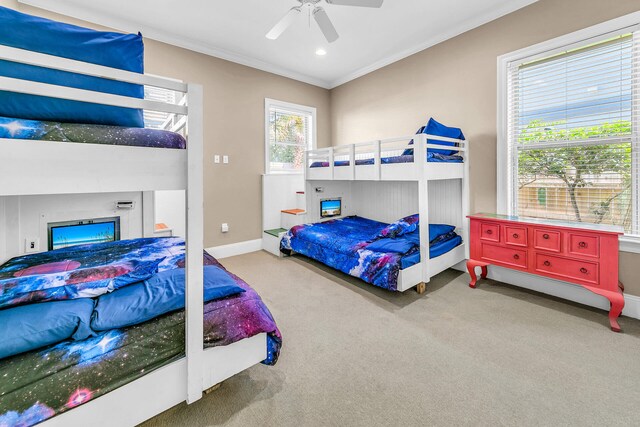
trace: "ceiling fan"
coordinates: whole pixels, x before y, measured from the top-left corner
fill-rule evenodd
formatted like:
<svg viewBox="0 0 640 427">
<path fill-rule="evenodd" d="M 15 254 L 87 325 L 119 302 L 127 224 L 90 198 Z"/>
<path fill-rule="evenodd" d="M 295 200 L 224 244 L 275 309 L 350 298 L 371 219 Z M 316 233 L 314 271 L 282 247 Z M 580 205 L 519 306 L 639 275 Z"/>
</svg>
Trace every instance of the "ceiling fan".
<svg viewBox="0 0 640 427">
<path fill-rule="evenodd" d="M 302 7 L 308 6 L 311 14 L 329 43 L 336 41 L 340 37 L 325 10 L 317 5 L 323 0 L 296 0 L 301 4 L 290 9 L 286 15 L 267 33 L 266 37 L 272 40 L 276 40 L 293 22 L 298 16 L 302 14 Z M 325 0 L 327 4 L 375 8 L 380 8 L 385 0 Z"/>
</svg>

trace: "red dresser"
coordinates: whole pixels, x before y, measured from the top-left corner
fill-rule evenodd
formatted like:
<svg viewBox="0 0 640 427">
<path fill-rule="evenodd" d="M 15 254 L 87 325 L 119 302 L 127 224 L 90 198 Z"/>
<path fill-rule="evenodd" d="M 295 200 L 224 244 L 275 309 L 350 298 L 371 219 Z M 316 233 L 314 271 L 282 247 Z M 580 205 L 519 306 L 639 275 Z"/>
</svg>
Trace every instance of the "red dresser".
<svg viewBox="0 0 640 427">
<path fill-rule="evenodd" d="M 475 288 L 477 280 L 474 268 L 482 267 L 482 278 L 486 278 L 488 265 L 494 265 L 576 284 L 607 298 L 611 304 L 609 319 L 612 331 L 620 332 L 620 327 L 617 320 L 624 306 L 623 286 L 618 279 L 619 244 L 617 239 L 623 232 L 621 227 L 597 225 L 490 214 L 476 214 L 470 216 L 470 258 L 466 263 L 471 278 L 470 287 Z"/>
</svg>

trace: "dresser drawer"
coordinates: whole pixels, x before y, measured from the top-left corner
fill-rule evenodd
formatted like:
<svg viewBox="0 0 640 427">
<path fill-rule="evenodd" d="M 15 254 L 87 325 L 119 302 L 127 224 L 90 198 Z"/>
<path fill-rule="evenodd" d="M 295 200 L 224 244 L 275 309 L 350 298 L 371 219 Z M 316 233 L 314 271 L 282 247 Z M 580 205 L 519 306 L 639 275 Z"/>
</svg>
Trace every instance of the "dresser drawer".
<svg viewBox="0 0 640 427">
<path fill-rule="evenodd" d="M 527 268 L 527 251 L 525 250 L 515 249 L 487 244 L 482 243 L 481 257 L 488 260 L 523 268 Z"/>
<path fill-rule="evenodd" d="M 500 224 L 482 222 L 480 225 L 480 230 L 481 232 L 480 239 L 483 240 L 495 242 L 500 242 Z"/>
<path fill-rule="evenodd" d="M 599 257 L 599 237 L 595 236 L 579 234 L 569 233 L 569 253 L 575 255 L 580 255 L 594 257 Z"/>
<path fill-rule="evenodd" d="M 505 242 L 510 245 L 527 247 L 527 228 L 523 227 L 505 226 Z"/>
<path fill-rule="evenodd" d="M 555 276 L 560 280 L 585 282 L 597 285 L 599 283 L 598 264 L 588 261 L 574 260 L 543 254 L 535 253 L 535 270 L 537 271 Z"/>
<path fill-rule="evenodd" d="M 534 228 L 533 235 L 533 247 L 536 249 L 548 251 L 553 252 L 561 252 L 561 245 L 562 237 L 559 231 L 550 230 L 546 229 Z"/>
</svg>

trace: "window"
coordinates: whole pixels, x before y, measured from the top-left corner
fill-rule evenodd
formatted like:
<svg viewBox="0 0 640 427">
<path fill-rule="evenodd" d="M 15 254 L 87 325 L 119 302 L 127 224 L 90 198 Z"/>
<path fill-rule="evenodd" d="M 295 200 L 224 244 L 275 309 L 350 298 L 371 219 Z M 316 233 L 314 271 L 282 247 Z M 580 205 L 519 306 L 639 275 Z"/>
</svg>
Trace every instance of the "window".
<svg viewBox="0 0 640 427">
<path fill-rule="evenodd" d="M 523 216 L 623 226 L 627 236 L 640 237 L 638 194 L 640 87 L 640 17 L 635 14 L 635 25 L 620 25 L 633 17 L 629 16 L 499 58 L 501 89 L 499 100 L 499 147 L 498 194 L 501 213 Z M 619 25 L 613 32 L 609 27 Z"/>
<path fill-rule="evenodd" d="M 315 147 L 315 131 L 316 109 L 314 108 L 266 99 L 265 104 L 266 173 L 303 173 L 304 151 Z"/>
</svg>

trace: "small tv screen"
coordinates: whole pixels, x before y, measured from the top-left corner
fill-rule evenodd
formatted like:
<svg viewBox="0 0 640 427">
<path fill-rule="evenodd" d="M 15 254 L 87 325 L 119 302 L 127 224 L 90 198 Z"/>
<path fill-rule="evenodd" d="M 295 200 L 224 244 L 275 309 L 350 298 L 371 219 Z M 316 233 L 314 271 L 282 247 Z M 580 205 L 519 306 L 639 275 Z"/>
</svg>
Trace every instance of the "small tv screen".
<svg viewBox="0 0 640 427">
<path fill-rule="evenodd" d="M 99 243 L 116 241 L 120 239 L 120 217 L 113 217 L 111 218 L 102 218 L 72 221 L 51 223 L 48 224 L 49 237 L 48 240 L 48 249 L 53 250 L 73 246 L 94 243 Z"/>
<path fill-rule="evenodd" d="M 321 200 L 320 204 L 321 212 L 321 217 L 324 218 L 339 216 L 341 215 L 341 198 L 335 199 L 327 199 Z"/>
</svg>

